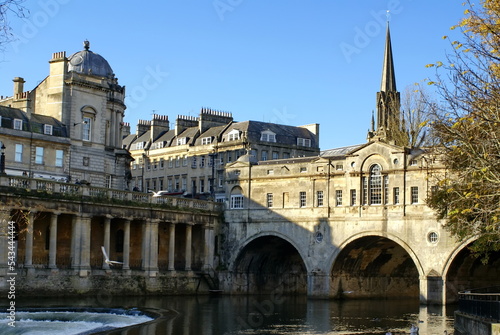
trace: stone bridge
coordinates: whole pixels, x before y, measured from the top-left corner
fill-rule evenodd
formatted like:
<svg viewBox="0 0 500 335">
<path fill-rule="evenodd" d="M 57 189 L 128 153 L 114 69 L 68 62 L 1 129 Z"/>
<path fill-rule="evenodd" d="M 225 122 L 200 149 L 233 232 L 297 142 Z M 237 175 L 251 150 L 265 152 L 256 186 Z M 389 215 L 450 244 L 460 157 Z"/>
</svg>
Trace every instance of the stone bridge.
<svg viewBox="0 0 500 335">
<path fill-rule="evenodd" d="M 422 303 L 439 304 L 454 302 L 460 290 L 497 285 L 500 279 L 498 253 L 493 253 L 487 266 L 479 259 L 472 257 L 467 247 L 472 241 L 457 243 L 449 234 L 425 202 L 426 193 L 431 189 L 431 170 L 422 157 L 386 144 L 372 143 L 340 156 L 293 159 L 254 164 L 242 159 L 228 168 L 226 177 L 230 194 L 221 236 L 221 260 L 227 271 L 220 276 L 225 290 L 235 293 L 269 292 L 307 293 L 310 297 L 327 298 L 418 298 Z"/>
</svg>

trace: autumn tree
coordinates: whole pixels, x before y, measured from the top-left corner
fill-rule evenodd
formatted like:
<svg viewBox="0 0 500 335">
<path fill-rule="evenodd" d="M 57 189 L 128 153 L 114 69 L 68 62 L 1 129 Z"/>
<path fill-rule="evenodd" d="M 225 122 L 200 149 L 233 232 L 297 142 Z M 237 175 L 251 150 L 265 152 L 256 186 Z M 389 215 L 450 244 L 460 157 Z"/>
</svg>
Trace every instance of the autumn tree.
<svg viewBox="0 0 500 335">
<path fill-rule="evenodd" d="M 435 86 L 442 101 L 439 107 L 433 110 L 432 134 L 447 171 L 445 175 L 441 175 L 436 182 L 437 188 L 428 198 L 428 205 L 437 211 L 438 217 L 445 220 L 447 229 L 461 241 L 476 239 L 471 250 L 483 256 L 486 262 L 489 252 L 500 250 L 500 25 L 500 1 L 482 0 L 478 7 L 470 2 L 464 3 L 465 8 L 464 17 L 457 26 L 451 27 L 460 31 L 460 41 L 445 37 L 453 47 L 453 51 L 447 56 L 447 61 L 429 65 L 437 68 L 436 80 L 429 83 Z"/>
</svg>

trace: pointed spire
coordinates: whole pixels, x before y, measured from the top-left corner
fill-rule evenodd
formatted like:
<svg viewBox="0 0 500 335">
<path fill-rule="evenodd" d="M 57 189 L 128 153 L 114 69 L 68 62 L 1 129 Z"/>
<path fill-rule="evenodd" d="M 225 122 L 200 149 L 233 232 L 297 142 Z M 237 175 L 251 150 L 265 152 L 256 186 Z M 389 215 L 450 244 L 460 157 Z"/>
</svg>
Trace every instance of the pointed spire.
<svg viewBox="0 0 500 335">
<path fill-rule="evenodd" d="M 384 92 L 397 91 L 396 87 L 396 83 L 392 50 L 391 40 L 390 35 L 389 22 L 387 22 L 387 26 L 386 41 L 384 57 L 383 64 L 382 79 L 380 92 Z"/>
<path fill-rule="evenodd" d="M 372 110 L 371 126 L 371 132 L 374 132 L 375 130 L 375 122 L 374 111 Z"/>
</svg>

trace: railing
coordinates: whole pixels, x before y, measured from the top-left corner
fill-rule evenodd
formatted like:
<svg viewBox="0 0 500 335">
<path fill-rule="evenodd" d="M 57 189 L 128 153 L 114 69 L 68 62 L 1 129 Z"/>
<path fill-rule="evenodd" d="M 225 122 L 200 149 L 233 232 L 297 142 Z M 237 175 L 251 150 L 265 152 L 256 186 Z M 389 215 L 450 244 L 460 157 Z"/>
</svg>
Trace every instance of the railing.
<svg viewBox="0 0 500 335">
<path fill-rule="evenodd" d="M 0 186 L 16 188 L 20 190 L 31 191 L 35 191 L 72 196 L 114 200 L 123 201 L 128 201 L 140 203 L 144 203 L 163 206 L 189 208 L 213 211 L 223 211 L 223 205 L 217 202 L 186 198 L 168 196 L 154 197 L 150 194 L 139 192 L 96 187 L 93 186 L 73 184 L 52 180 L 31 178 L 18 176 L 0 176 Z"/>
<path fill-rule="evenodd" d="M 496 322 L 500 322 L 500 287 L 491 287 L 489 288 L 478 289 L 461 292 L 459 294 L 459 306 L 458 311 L 464 313 L 472 315 Z"/>
</svg>

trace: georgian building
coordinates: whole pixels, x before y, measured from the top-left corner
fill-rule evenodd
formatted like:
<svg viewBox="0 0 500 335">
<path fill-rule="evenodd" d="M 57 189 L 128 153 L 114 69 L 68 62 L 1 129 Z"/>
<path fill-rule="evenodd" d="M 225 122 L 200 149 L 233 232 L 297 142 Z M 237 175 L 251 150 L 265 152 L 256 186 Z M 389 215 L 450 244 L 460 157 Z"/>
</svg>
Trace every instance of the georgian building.
<svg viewBox="0 0 500 335">
<path fill-rule="evenodd" d="M 0 125 L 1 140 L 5 148 L 5 167 L 8 174 L 64 180 L 72 182 L 81 181 L 95 186 L 119 189 L 126 189 L 130 178 L 129 165 L 131 159 L 128 152 L 122 148 L 125 87 L 119 85 L 114 73 L 106 59 L 90 50 L 89 42 L 85 41 L 83 50 L 66 57 L 66 52 L 55 52 L 49 62 L 49 75 L 33 89 L 24 92 L 24 79 L 20 77 L 14 78 L 14 90 L 12 96 L 4 97 L 0 99 L 2 121 Z"/>
<path fill-rule="evenodd" d="M 132 183 L 136 189 L 158 191 L 163 190 L 171 194 L 183 194 L 195 197 L 212 197 L 218 201 L 226 201 L 224 173 L 225 166 L 248 153 L 253 157 L 262 161 L 305 156 L 317 156 L 319 152 L 319 124 L 313 124 L 299 127 L 254 121 L 235 122 L 231 113 L 202 108 L 198 117 L 186 116 L 177 116 L 174 128 L 170 129 L 168 116 L 154 115 L 151 121 L 139 120 L 136 133 L 128 136 L 124 139 L 124 147 L 129 149 L 135 160 L 132 164 Z"/>
</svg>

